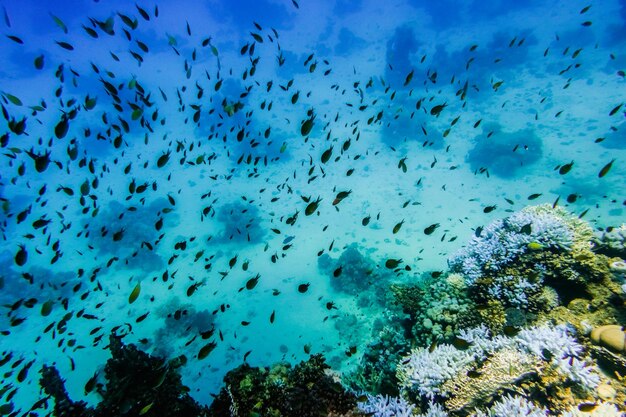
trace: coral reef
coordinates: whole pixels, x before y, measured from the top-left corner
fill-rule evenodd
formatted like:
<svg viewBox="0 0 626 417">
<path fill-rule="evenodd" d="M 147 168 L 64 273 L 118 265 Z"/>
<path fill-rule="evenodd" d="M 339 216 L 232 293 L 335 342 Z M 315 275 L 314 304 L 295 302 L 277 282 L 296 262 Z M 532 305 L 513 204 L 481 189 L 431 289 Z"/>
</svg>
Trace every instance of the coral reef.
<svg viewBox="0 0 626 417">
<path fill-rule="evenodd" d="M 571 329 L 563 325 L 553 327 L 543 326 L 523 329 L 515 336 L 490 336 L 486 327 L 464 330 L 459 333 L 458 348 L 450 344 L 438 345 L 434 349 L 416 348 L 398 364 L 398 379 L 404 395 L 413 396 L 419 401 L 444 399 L 447 410 L 458 412 L 477 406 L 503 390 L 522 386 L 524 381 L 530 378 L 536 381 L 537 392 L 551 392 L 556 388 L 571 387 L 572 398 L 585 399 L 584 393 L 599 386 L 600 378 L 587 358 L 583 356 L 584 349 L 571 334 Z M 544 373 L 553 377 L 543 379 Z"/>
<path fill-rule="evenodd" d="M 478 305 L 478 312 L 492 331 L 502 330 L 504 326 L 518 326 L 534 322 L 543 313 L 553 310 L 561 304 L 566 305 L 577 299 L 595 299 L 594 303 L 604 303 L 609 314 L 615 317 L 619 312 L 607 301 L 621 292 L 609 267 L 610 263 L 608 257 L 593 252 L 593 231 L 585 222 L 569 214 L 565 209 L 548 205 L 528 207 L 502 220 L 497 220 L 476 234 L 467 246 L 448 260 L 451 270 L 463 274 L 467 284 L 470 299 Z M 507 320 L 502 319 L 503 310 Z"/>
<path fill-rule="evenodd" d="M 329 368 L 322 355 L 312 355 L 309 359 L 298 364 L 292 368 L 291 365 L 279 364 L 270 369 L 266 368 L 257 368 L 244 364 L 229 372 L 224 379 L 224 386 L 209 408 L 209 415 L 219 417 L 232 415 L 237 416 L 252 416 L 316 417 L 330 413 L 341 414 L 348 413 L 356 407 L 356 397 L 347 390 L 327 372 Z"/>
<path fill-rule="evenodd" d="M 595 252 L 601 253 L 610 257 L 616 257 L 626 259 L 626 224 L 622 224 L 620 227 L 608 229 L 598 233 L 595 237 L 594 241 L 596 244 Z"/>
<path fill-rule="evenodd" d="M 469 297 L 463 277 L 459 274 L 448 274 L 444 279 L 439 278 L 425 277 L 417 284 L 391 284 L 390 289 L 396 303 L 401 306 L 404 312 L 409 315 L 413 324 L 413 335 L 419 346 L 426 346 L 436 341 L 451 341 L 459 328 L 472 326 L 478 323 L 479 317 L 477 313 L 476 306 Z"/>
<path fill-rule="evenodd" d="M 368 344 L 356 370 L 350 373 L 344 378 L 343 382 L 356 391 L 364 391 L 396 397 L 399 393 L 396 375 L 397 365 L 402 355 L 406 355 L 408 342 L 405 336 L 404 330 L 397 321 L 389 321 L 377 334 L 373 341 Z"/>
<path fill-rule="evenodd" d="M 334 259 L 327 254 L 321 255 L 318 259 L 318 268 L 325 274 L 329 276 L 331 286 L 337 291 L 353 295 L 361 294 L 365 291 L 376 289 L 384 289 L 388 280 L 393 276 L 383 268 L 377 268 L 375 262 L 366 256 L 362 254 L 363 249 L 360 249 L 356 243 L 352 243 L 344 249 L 338 259 Z M 371 291 L 379 296 L 378 301 L 382 304 L 384 291 Z"/>
<path fill-rule="evenodd" d="M 178 368 L 181 362 L 177 359 L 167 362 L 161 358 L 151 356 L 139 350 L 133 345 L 124 345 L 120 336 L 111 335 L 109 347 L 112 357 L 107 362 L 103 373 L 107 383 L 103 386 L 90 380 L 85 387 L 92 386 L 102 396 L 102 401 L 94 408 L 87 407 L 83 401 L 74 402 L 70 399 L 65 390 L 63 381 L 55 367 L 43 366 L 40 383 L 46 394 L 55 399 L 54 413 L 56 417 L 97 417 L 147 414 L 151 416 L 190 417 L 206 415 L 206 408 L 201 406 L 190 397 L 187 389 L 182 383 Z"/>
</svg>

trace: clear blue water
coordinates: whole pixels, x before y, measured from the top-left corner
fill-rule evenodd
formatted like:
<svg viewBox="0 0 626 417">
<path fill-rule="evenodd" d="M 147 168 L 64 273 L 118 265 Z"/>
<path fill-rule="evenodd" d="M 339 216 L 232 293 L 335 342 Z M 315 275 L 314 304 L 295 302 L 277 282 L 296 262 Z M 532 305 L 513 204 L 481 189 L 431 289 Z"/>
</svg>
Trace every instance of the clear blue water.
<svg viewBox="0 0 626 417">
<path fill-rule="evenodd" d="M 0 80 L 3 111 L 0 192 L 2 199 L 0 257 L 1 292 L 0 351 L 14 356 L 2 369 L 8 373 L 15 359 L 36 360 L 23 383 L 9 373 L 2 385 L 20 388 L 11 401 L 25 411 L 41 397 L 37 371 L 44 363 L 58 366 L 71 397 L 97 403 L 97 394 L 83 395 L 85 382 L 102 368 L 110 353 L 105 349 L 111 329 L 129 324 L 125 341 L 154 354 L 189 358 L 181 373 L 194 398 L 207 405 L 219 390 L 225 373 L 245 360 L 256 367 L 284 360 L 295 363 L 319 351 L 336 371 L 352 371 L 373 335 L 377 319 L 385 316 L 385 288 L 389 282 L 412 283 L 434 271 L 447 271 L 447 259 L 468 241 L 477 228 L 533 204 L 556 202 L 597 228 L 624 224 L 626 187 L 624 102 L 626 59 L 626 2 L 617 0 L 589 3 L 576 1 L 304 1 L 278 0 L 139 3 L 147 18 L 130 1 L 76 1 L 3 1 Z M 337 275 L 335 260 L 353 243 L 368 260 L 372 282 L 336 284 L 349 273 L 346 265 Z M 215 327 L 217 348 L 203 361 L 196 358 L 204 343 L 197 334 Z M 401 259 L 405 268 L 392 272 L 383 265 L 388 258 Z M 129 296 L 140 282 L 137 300 L 129 304 Z M 559 168 L 573 161 L 570 171 L 561 175 Z M 357 346 L 357 355 L 345 355 L 351 346 Z M 438 223 L 431 235 L 423 229 Z M 606 175 L 598 175 L 613 160 Z M 65 331 L 56 327 L 65 318 Z"/>
</svg>

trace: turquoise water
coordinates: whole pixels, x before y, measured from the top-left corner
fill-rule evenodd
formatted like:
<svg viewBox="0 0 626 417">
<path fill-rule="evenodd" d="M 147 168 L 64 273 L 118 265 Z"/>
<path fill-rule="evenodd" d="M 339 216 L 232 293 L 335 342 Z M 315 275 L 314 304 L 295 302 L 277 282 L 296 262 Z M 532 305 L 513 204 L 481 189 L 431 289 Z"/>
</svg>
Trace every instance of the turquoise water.
<svg viewBox="0 0 626 417">
<path fill-rule="evenodd" d="M 344 376 L 356 371 L 364 353 L 386 323 L 399 323 L 407 317 L 395 306 L 389 284 L 411 284 L 449 274 L 448 260 L 489 224 L 537 203 L 561 206 L 599 232 L 625 223 L 625 137 L 626 5 L 624 1 L 583 2 L 573 1 L 325 1 L 286 0 L 137 3 L 87 0 L 76 2 L 3 1 L 0 82 L 3 115 L 0 189 L 2 204 L 0 351 L 12 357 L 3 366 L 2 404 L 12 403 L 22 416 L 43 395 L 38 380 L 42 364 L 56 364 L 71 397 L 95 406 L 101 399 L 95 391 L 85 395 L 85 385 L 96 373 L 103 382 L 103 367 L 110 355 L 106 348 L 112 331 L 146 352 L 168 358 L 184 355 L 188 363 L 179 370 L 192 398 L 206 406 L 220 390 L 224 375 L 244 361 L 255 367 L 306 360 L 310 353 L 323 353 L 329 365 Z M 406 339 L 405 354 L 414 346 L 427 346 L 438 337 L 414 334 Z M 209 340 L 217 343 L 206 359 L 197 357 Z M 22 382 L 16 373 L 33 360 Z M 200 335 L 212 328 L 215 334 L 205 340 Z"/>
</svg>

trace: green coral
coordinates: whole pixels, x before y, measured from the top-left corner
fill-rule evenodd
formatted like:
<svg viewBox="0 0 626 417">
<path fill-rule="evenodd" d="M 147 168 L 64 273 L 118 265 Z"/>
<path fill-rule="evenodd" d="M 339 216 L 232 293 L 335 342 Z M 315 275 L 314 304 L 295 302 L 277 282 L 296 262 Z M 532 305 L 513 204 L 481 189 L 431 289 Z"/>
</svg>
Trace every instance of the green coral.
<svg viewBox="0 0 626 417">
<path fill-rule="evenodd" d="M 418 284 L 406 285 L 395 284 L 390 286 L 396 303 L 400 305 L 405 313 L 409 314 L 413 323 L 412 331 L 418 345 L 425 346 L 435 341 L 450 341 L 459 328 L 468 327 L 477 323 L 476 306 L 469 297 L 463 277 L 458 274 L 450 274 L 443 278 L 436 278 L 428 277 Z"/>
</svg>

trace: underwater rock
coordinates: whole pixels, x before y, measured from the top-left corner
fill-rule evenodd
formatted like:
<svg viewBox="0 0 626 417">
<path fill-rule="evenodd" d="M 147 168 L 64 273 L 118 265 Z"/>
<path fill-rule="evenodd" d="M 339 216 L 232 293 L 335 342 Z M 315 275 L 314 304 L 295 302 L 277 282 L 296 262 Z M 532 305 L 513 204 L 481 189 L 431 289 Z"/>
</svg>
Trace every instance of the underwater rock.
<svg viewBox="0 0 626 417">
<path fill-rule="evenodd" d="M 591 333 L 591 339 L 595 344 L 603 346 L 610 349 L 615 352 L 621 353 L 626 352 L 626 332 L 624 332 L 623 327 L 618 325 L 605 325 L 593 329 Z"/>
</svg>

